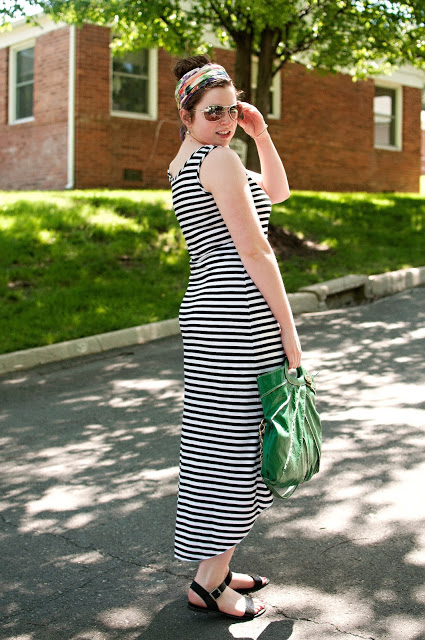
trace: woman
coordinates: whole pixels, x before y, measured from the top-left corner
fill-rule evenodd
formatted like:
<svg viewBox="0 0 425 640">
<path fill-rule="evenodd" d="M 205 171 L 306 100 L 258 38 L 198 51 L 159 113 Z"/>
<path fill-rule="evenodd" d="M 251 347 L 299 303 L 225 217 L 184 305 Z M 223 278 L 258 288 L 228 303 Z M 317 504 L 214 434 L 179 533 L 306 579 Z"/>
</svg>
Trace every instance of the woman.
<svg viewBox="0 0 425 640">
<path fill-rule="evenodd" d="M 229 564 L 236 545 L 247 535 L 260 512 L 272 505 L 272 496 L 261 479 L 258 427 L 263 414 L 256 381 L 258 375 L 281 365 L 286 356 L 290 367 L 300 366 L 301 349 L 288 300 L 275 257 L 267 239 L 267 226 L 272 204 L 288 199 L 289 191 L 285 170 L 272 142 L 262 115 L 254 106 L 238 100 L 234 85 L 223 67 L 213 64 L 203 55 L 177 61 L 174 72 L 178 81 L 175 94 L 182 125 L 182 144 L 169 169 L 174 209 L 190 252 L 191 274 L 180 312 L 180 323 L 184 347 L 185 395 L 182 428 L 179 487 L 176 528 L 175 555 L 177 559 L 201 562 L 188 594 L 188 607 L 197 611 L 217 611 L 226 616 L 246 620 L 265 612 L 263 601 L 240 595 L 263 588 L 269 581 L 265 578 L 229 572 Z M 238 125 L 255 140 L 261 164 L 261 175 L 246 171 L 237 155 L 228 147 Z"/>
</svg>

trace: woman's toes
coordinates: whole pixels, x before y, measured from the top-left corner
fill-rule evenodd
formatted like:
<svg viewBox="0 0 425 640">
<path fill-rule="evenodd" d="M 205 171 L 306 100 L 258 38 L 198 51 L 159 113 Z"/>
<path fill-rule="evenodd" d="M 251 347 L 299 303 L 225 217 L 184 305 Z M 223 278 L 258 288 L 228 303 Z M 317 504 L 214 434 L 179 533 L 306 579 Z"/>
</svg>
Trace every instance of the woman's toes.
<svg viewBox="0 0 425 640">
<path fill-rule="evenodd" d="M 258 599 L 253 599 L 255 611 L 255 613 L 257 613 L 262 610 L 265 609 L 265 605 L 264 602 Z"/>
</svg>

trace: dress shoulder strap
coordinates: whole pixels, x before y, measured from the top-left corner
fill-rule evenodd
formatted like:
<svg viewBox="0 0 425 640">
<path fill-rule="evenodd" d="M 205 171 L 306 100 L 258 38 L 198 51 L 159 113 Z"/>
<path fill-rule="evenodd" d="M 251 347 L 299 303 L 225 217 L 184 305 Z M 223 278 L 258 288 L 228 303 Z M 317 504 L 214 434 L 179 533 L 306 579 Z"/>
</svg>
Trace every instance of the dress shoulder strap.
<svg viewBox="0 0 425 640">
<path fill-rule="evenodd" d="M 196 151 L 194 153 L 192 157 L 195 156 L 199 157 L 200 162 L 201 164 L 204 159 L 213 149 L 217 148 L 218 145 L 204 145 L 201 147 Z"/>
<path fill-rule="evenodd" d="M 178 178 L 186 173 L 188 169 L 197 169 L 199 175 L 199 170 L 203 160 L 212 150 L 219 145 L 203 145 L 191 154 L 180 169 L 175 176 L 172 176 L 170 170 L 167 171 L 169 181 L 173 184 Z"/>
</svg>

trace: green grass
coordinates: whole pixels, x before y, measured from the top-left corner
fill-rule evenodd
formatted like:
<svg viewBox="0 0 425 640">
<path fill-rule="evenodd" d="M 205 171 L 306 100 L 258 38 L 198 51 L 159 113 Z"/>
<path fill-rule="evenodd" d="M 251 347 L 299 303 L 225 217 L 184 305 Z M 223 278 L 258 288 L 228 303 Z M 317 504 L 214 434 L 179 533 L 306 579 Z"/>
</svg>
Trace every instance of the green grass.
<svg viewBox="0 0 425 640">
<path fill-rule="evenodd" d="M 302 286 L 346 275 L 350 273 L 375 274 L 407 267 L 425 265 L 425 197 L 414 194 L 389 194 L 296 192 L 286 203 L 274 207 L 271 219 L 271 224 L 283 226 L 299 237 L 312 241 L 316 244 L 329 247 L 328 251 L 317 251 L 312 255 L 294 256 L 287 260 L 279 260 L 283 277 L 289 291 L 296 291 Z"/>
<path fill-rule="evenodd" d="M 169 318 L 176 317 L 187 284 L 189 265 L 186 249 L 171 206 L 170 191 L 97 191 L 0 193 L 0 353 L 38 346 Z M 287 202 L 274 208 L 272 223 L 283 226 L 299 236 L 319 244 L 326 244 L 332 249 L 304 257 L 295 255 L 280 263 L 287 291 L 296 291 L 300 286 L 352 273 L 374 273 L 425 264 L 424 245 L 425 197 L 411 194 L 344 194 L 295 192 Z"/>
<path fill-rule="evenodd" d="M 0 194 L 0 314 L 1 338 L 0 353 L 42 345 L 176 316 L 187 278 L 188 262 L 184 243 L 174 217 L 169 192 L 97 192 Z"/>
</svg>

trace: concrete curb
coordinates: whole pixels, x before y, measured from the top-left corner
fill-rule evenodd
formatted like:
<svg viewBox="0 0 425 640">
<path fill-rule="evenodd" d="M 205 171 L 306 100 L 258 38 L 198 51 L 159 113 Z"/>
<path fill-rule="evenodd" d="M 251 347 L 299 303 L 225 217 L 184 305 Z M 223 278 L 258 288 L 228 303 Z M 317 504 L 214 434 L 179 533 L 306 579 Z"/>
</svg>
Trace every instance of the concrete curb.
<svg viewBox="0 0 425 640">
<path fill-rule="evenodd" d="M 425 285 L 425 267 L 417 267 L 370 276 L 362 275 L 350 275 L 302 288 L 299 292 L 288 295 L 294 315 L 321 311 L 359 303 L 365 300 L 372 300 L 394 294 L 409 288 Z M 140 344 L 179 333 L 178 318 L 147 324 L 41 347 L 0 355 L 0 375 L 12 372 L 31 368 L 39 365 L 102 352 L 117 348 Z"/>
<path fill-rule="evenodd" d="M 373 275 L 369 277 L 365 289 L 365 296 L 369 299 L 374 299 L 394 294 L 409 288 L 425 285 L 425 267 L 419 267 L 417 268 L 409 268 L 397 271 L 389 272 L 377 275 Z"/>
<path fill-rule="evenodd" d="M 100 353 L 111 349 L 124 347 L 143 343 L 179 333 L 179 324 L 177 318 L 105 333 L 46 346 L 4 354 L 0 356 L 0 375 L 6 373 L 18 370 L 31 368 L 38 365 L 50 363 L 86 355 Z"/>
</svg>

